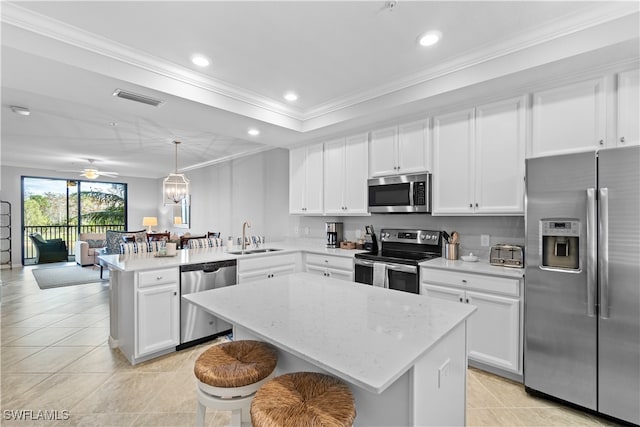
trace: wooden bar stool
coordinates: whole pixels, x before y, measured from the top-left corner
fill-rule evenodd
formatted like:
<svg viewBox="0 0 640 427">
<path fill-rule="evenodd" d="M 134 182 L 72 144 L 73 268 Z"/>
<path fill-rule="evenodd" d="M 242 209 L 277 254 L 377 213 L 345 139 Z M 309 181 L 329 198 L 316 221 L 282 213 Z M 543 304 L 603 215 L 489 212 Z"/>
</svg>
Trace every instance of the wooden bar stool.
<svg viewBox="0 0 640 427">
<path fill-rule="evenodd" d="M 349 427 L 353 424 L 356 414 L 354 398 L 349 388 L 343 381 L 328 375 L 310 372 L 297 372 L 279 376 L 264 384 L 257 392 L 251 404 L 251 420 L 254 427 L 318 427 L 322 426 L 341 427 Z"/>
<path fill-rule="evenodd" d="M 213 346 L 201 354 L 195 362 L 194 373 L 198 380 L 197 391 L 198 404 L 196 418 L 196 426 L 204 426 L 206 407 L 218 410 L 232 411 L 231 426 L 240 426 L 243 420 L 248 421 L 250 417 L 249 411 L 252 398 L 260 387 L 274 377 L 277 360 L 277 352 L 274 347 L 264 342 L 247 340 L 241 340 Z"/>
</svg>

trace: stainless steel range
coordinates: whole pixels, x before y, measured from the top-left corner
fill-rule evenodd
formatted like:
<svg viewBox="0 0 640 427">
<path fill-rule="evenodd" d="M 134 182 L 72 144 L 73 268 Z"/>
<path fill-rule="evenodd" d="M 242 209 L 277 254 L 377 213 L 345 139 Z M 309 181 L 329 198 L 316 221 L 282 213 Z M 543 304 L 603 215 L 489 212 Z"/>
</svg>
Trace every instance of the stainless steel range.
<svg viewBox="0 0 640 427">
<path fill-rule="evenodd" d="M 419 294 L 420 284 L 418 263 L 441 256 L 442 250 L 442 237 L 440 231 L 397 229 L 382 229 L 380 235 L 380 251 L 355 254 L 355 281 L 360 283 Z"/>
</svg>

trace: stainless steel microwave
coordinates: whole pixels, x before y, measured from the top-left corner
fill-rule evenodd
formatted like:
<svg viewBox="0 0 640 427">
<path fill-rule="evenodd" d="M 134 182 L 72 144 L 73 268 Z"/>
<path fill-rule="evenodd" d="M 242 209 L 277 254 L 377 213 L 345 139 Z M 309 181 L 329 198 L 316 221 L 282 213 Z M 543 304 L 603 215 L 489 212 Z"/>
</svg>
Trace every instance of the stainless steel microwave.
<svg viewBox="0 0 640 427">
<path fill-rule="evenodd" d="M 413 175 L 403 175 L 368 179 L 368 210 L 372 213 L 413 213 L 417 212 L 426 213 L 431 213 L 431 174 L 417 174 Z"/>
</svg>

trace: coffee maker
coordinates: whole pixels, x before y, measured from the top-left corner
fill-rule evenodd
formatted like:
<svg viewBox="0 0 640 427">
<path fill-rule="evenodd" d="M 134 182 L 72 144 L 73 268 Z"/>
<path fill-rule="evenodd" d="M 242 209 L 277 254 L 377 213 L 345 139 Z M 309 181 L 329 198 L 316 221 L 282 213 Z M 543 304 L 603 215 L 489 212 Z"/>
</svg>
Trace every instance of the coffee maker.
<svg viewBox="0 0 640 427">
<path fill-rule="evenodd" d="M 338 248 L 340 243 L 343 239 L 343 223 L 339 222 L 327 222 L 326 225 L 327 241 L 326 248 Z"/>
<path fill-rule="evenodd" d="M 365 239 L 364 249 L 369 252 L 374 253 L 378 253 L 378 245 L 377 238 L 374 231 L 373 225 L 366 225 L 365 228 L 366 232 Z"/>
</svg>

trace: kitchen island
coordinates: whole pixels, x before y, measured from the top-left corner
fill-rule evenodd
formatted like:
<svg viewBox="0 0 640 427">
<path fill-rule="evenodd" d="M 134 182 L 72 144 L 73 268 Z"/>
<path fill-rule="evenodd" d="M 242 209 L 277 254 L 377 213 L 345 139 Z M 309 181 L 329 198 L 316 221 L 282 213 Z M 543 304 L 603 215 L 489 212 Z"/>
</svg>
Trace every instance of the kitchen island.
<svg viewBox="0 0 640 427">
<path fill-rule="evenodd" d="M 355 426 L 465 425 L 466 355 L 466 320 L 476 309 L 472 306 L 303 273 L 296 273 L 273 280 L 264 280 L 188 295 L 183 298 L 234 325 L 234 339 L 257 339 L 271 343 L 279 349 L 278 374 L 297 371 L 311 371 L 324 372 L 340 378 L 348 383 L 355 397 L 357 414 Z"/>
</svg>

